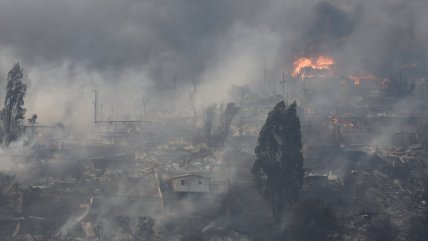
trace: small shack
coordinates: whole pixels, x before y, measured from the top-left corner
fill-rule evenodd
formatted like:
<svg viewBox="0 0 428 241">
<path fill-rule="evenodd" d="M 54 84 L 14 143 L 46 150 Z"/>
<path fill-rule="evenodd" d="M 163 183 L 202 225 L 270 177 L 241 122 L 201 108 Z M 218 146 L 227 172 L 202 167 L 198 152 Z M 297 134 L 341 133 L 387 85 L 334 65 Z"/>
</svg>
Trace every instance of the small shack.
<svg viewBox="0 0 428 241">
<path fill-rule="evenodd" d="M 170 181 L 171 187 L 173 192 L 186 192 L 201 193 L 205 193 L 210 192 L 210 178 L 194 174 L 187 174 L 183 175 L 177 176 L 171 178 Z"/>
<path fill-rule="evenodd" d="M 195 174 L 185 174 L 181 175 L 172 177 L 166 181 L 163 181 L 161 184 L 163 190 L 168 192 L 177 193 L 226 193 L 229 189 L 229 183 L 225 180 L 214 180 L 214 181 L 207 177 L 201 175 Z"/>
</svg>

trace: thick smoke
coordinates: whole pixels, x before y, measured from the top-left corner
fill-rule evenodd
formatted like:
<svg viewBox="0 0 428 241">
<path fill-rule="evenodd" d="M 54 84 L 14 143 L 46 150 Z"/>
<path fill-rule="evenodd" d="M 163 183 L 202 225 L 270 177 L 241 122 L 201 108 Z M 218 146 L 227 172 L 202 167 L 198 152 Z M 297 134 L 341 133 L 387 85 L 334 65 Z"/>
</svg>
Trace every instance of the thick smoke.
<svg viewBox="0 0 428 241">
<path fill-rule="evenodd" d="M 296 55 L 301 55 L 310 57 L 316 55 L 332 52 L 341 48 L 353 31 L 355 26 L 356 17 L 351 15 L 356 15 L 355 10 L 352 12 L 348 10 L 335 6 L 331 3 L 327 2 L 319 2 L 312 7 L 312 14 L 310 24 L 302 28 L 302 35 L 299 40 L 299 44 L 296 44 L 298 49 Z"/>
<path fill-rule="evenodd" d="M 133 113 L 136 105 L 140 106 L 142 98 L 149 99 L 152 108 L 174 104 L 174 108 L 191 114 L 187 90 L 193 79 L 199 84 L 198 106 L 207 106 L 211 102 L 226 101 L 228 89 L 233 85 L 247 85 L 258 86 L 264 75 L 264 59 L 268 65 L 269 77 L 279 83 L 283 71 L 288 71 L 296 57 L 321 54 L 336 58 L 338 74 L 348 75 L 357 72 L 372 73 L 380 78 L 410 70 L 419 77 L 426 76 L 428 34 L 426 30 L 428 2 L 421 0 L 346 0 L 317 1 L 313 0 L 286 1 L 272 0 L 264 1 L 248 0 L 193 1 L 152 0 L 100 1 L 68 1 L 28 0 L 18 1 L 6 0 L 0 2 L 0 74 L 4 86 L 7 71 L 17 60 L 24 66 L 29 84 L 29 93 L 26 104 L 30 113 L 37 112 L 42 122 L 68 121 L 79 127 L 92 120 L 92 89 L 99 89 L 106 116 L 110 115 L 120 119 L 126 113 Z"/>
</svg>

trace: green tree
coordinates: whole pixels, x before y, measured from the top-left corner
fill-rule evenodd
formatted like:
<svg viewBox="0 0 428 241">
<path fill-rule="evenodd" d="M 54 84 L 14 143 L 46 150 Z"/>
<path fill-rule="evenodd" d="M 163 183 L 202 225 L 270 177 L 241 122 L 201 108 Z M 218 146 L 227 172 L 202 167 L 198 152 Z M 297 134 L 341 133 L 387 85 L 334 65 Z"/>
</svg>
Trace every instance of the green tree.
<svg viewBox="0 0 428 241">
<path fill-rule="evenodd" d="M 26 110 L 24 107 L 24 99 L 26 92 L 27 86 L 22 82 L 23 74 L 23 70 L 17 62 L 9 72 L 7 80 L 7 91 L 3 109 L 2 112 L 2 117 L 3 125 L 5 133 L 4 141 L 8 144 L 18 138 L 22 132 L 23 126 L 23 122 L 25 115 Z"/>
<path fill-rule="evenodd" d="M 316 199 L 312 199 L 310 200 L 306 200 L 298 203 L 293 209 L 288 227 L 288 234 L 291 238 L 291 240 L 298 241 L 311 241 L 315 240 L 320 241 L 334 240 L 335 235 L 339 230 L 339 221 L 333 208 L 323 201 Z"/>
<path fill-rule="evenodd" d="M 252 172 L 255 178 L 256 185 L 265 200 L 270 203 L 272 210 L 273 217 L 275 222 L 280 222 L 285 206 L 293 203 L 297 198 L 303 183 L 304 174 L 301 135 L 300 121 L 296 111 L 297 105 L 295 102 L 287 109 L 284 103 L 280 101 L 268 115 L 266 122 L 261 131 L 258 140 L 258 144 L 255 150 L 256 160 L 252 168 Z"/>
<path fill-rule="evenodd" d="M 411 218 L 409 227 L 407 240 L 412 241 L 421 241 L 428 240 L 428 228 L 427 230 L 428 222 L 428 212 L 424 211 L 422 215 Z"/>
</svg>

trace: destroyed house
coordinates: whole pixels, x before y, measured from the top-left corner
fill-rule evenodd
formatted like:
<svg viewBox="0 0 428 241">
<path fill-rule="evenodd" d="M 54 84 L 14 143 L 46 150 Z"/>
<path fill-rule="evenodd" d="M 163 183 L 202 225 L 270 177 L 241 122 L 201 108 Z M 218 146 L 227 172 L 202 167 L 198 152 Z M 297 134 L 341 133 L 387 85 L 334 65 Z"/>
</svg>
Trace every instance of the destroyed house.
<svg viewBox="0 0 428 241">
<path fill-rule="evenodd" d="M 224 193 L 228 191 L 228 186 L 229 186 L 227 181 L 212 181 L 210 178 L 195 174 L 187 174 L 173 177 L 168 180 L 162 185 L 164 190 L 176 193 Z"/>
<path fill-rule="evenodd" d="M 417 144 L 419 143 L 418 137 L 416 132 L 396 132 L 392 134 L 391 139 L 391 144 L 394 146 L 400 147 L 401 146 L 405 146 Z"/>
</svg>

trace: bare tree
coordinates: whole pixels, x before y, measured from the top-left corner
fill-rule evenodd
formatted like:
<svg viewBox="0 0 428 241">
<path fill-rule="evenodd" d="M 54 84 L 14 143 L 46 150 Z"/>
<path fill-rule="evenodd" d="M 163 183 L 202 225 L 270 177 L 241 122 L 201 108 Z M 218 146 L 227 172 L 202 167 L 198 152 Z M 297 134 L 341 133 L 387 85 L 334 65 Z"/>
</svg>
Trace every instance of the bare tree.
<svg viewBox="0 0 428 241">
<path fill-rule="evenodd" d="M 213 131 L 214 121 L 216 116 L 217 106 L 218 105 L 214 104 L 205 109 L 205 113 L 204 126 L 203 126 L 205 137 L 207 141 L 208 146 L 212 147 L 210 146 L 212 146 L 211 140 L 212 142 Z"/>
<path fill-rule="evenodd" d="M 148 99 L 144 97 L 142 99 L 143 109 L 143 113 L 144 119 L 146 116 L 146 107 L 148 103 Z"/>
<path fill-rule="evenodd" d="M 231 102 L 226 106 L 226 108 L 223 113 L 223 115 L 221 121 L 221 125 L 218 131 L 219 141 L 219 143 L 221 147 L 223 146 L 226 139 L 230 132 L 231 123 L 232 121 L 239 111 L 239 108 L 235 103 Z"/>
<path fill-rule="evenodd" d="M 31 118 L 29 119 L 28 120 L 28 121 L 30 125 L 34 125 L 37 124 L 37 118 L 38 118 L 37 114 L 33 114 Z"/>
<path fill-rule="evenodd" d="M 192 81 L 192 86 L 188 88 L 189 95 L 188 95 L 192 106 L 194 121 L 196 125 L 197 122 L 197 112 L 196 99 L 198 90 L 198 86 L 196 81 L 193 78 Z"/>
<path fill-rule="evenodd" d="M 210 148 L 215 149 L 221 147 L 223 147 L 226 140 L 230 132 L 231 123 L 234 118 L 237 114 L 239 110 L 239 108 L 235 103 L 231 102 L 225 107 L 227 108 L 221 107 L 218 108 L 216 104 L 211 105 L 205 109 L 205 116 L 203 129 L 204 129 L 207 144 Z M 220 112 L 219 118 L 216 118 L 218 112 Z"/>
<path fill-rule="evenodd" d="M 241 136 L 242 138 L 243 135 L 245 123 L 245 117 L 243 113 L 242 112 L 239 114 L 238 123 L 236 124 L 239 132 L 239 136 Z"/>
</svg>

